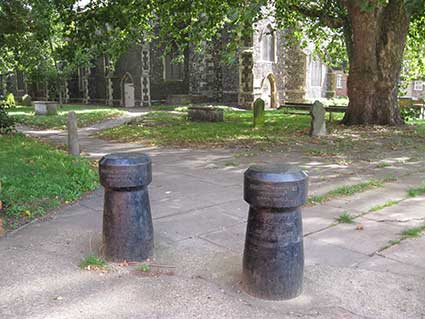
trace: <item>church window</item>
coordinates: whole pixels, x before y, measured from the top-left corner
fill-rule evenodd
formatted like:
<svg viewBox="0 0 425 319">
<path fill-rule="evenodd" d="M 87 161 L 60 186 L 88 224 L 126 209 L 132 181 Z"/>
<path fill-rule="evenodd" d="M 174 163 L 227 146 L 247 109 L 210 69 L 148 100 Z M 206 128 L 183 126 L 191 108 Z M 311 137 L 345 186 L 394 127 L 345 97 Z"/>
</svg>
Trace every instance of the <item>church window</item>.
<svg viewBox="0 0 425 319">
<path fill-rule="evenodd" d="M 275 60 L 275 34 L 271 26 L 268 26 L 264 31 L 262 35 L 261 36 L 261 53 L 262 59 L 263 61 L 274 62 Z"/>
<path fill-rule="evenodd" d="M 164 80 L 167 81 L 182 81 L 184 77 L 184 64 L 183 62 L 179 62 L 173 61 L 173 60 L 172 56 L 168 55 L 164 58 Z"/>
</svg>

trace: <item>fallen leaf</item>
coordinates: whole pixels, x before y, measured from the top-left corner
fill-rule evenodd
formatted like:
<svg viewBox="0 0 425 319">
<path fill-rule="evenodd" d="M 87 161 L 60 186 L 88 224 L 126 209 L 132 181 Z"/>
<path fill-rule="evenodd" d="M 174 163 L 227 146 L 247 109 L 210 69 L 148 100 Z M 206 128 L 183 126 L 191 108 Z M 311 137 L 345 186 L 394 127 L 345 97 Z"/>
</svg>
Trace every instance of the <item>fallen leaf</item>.
<svg viewBox="0 0 425 319">
<path fill-rule="evenodd" d="M 364 226 L 361 224 L 357 224 L 356 226 L 356 230 L 364 230 Z"/>
</svg>

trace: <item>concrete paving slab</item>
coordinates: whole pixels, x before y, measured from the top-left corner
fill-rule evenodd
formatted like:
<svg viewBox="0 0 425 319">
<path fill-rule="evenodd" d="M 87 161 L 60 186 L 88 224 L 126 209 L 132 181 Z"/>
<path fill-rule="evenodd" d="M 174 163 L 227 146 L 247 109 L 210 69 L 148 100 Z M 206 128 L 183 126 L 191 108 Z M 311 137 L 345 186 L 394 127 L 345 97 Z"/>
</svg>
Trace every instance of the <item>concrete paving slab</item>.
<svg viewBox="0 0 425 319">
<path fill-rule="evenodd" d="M 325 229 L 330 226 L 336 222 L 336 218 L 340 216 L 341 214 L 346 212 L 345 210 L 333 207 L 326 205 L 314 205 L 316 206 L 304 207 L 302 210 L 302 215 L 303 229 L 304 235 L 306 235 L 320 231 Z"/>
<path fill-rule="evenodd" d="M 405 227 L 413 227 L 421 225 L 425 223 L 425 196 L 420 196 L 422 197 L 409 198 L 402 201 L 398 204 L 390 207 L 387 207 L 379 211 L 367 214 L 365 217 L 368 219 L 373 220 L 380 222 L 386 222 L 399 224 Z"/>
<path fill-rule="evenodd" d="M 237 217 L 244 221 L 247 221 L 249 209 L 249 205 L 241 198 L 241 199 L 231 201 L 223 203 L 218 204 L 217 207 L 226 212 L 226 214 L 232 215 Z"/>
<path fill-rule="evenodd" d="M 393 246 L 380 252 L 379 254 L 387 258 L 406 264 L 418 267 L 423 269 L 425 275 L 425 236 L 416 238 L 412 238 L 404 240 L 399 244 Z"/>
<path fill-rule="evenodd" d="M 347 249 L 337 246 L 325 243 L 325 242 L 307 237 L 304 240 L 304 245 L 305 265 L 325 265 L 337 267 L 354 267 L 370 258 L 369 256 Z"/>
<path fill-rule="evenodd" d="M 368 220 L 364 218 L 359 218 L 355 221 L 363 226 L 363 230 L 356 230 L 356 224 L 339 224 L 336 226 L 311 235 L 308 237 L 347 249 L 367 255 L 371 255 L 383 248 L 389 241 L 398 238 L 404 228 L 400 226 L 387 223 L 382 223 Z"/>
<path fill-rule="evenodd" d="M 349 211 L 358 211 L 366 214 L 371 208 L 378 205 L 382 205 L 389 201 L 400 200 L 404 199 L 408 196 L 406 192 L 409 187 L 417 185 L 425 178 L 425 175 L 414 175 L 412 176 L 408 176 L 395 182 L 385 184 L 385 187 L 373 189 L 368 191 L 355 194 L 352 196 L 335 199 L 327 203 L 330 206 L 337 207 Z"/>
<path fill-rule="evenodd" d="M 240 223 L 215 232 L 208 233 L 200 236 L 200 238 L 204 239 L 218 246 L 227 248 L 234 252 L 238 253 L 243 252 L 244 248 L 246 229 L 246 222 Z"/>
<path fill-rule="evenodd" d="M 412 265 L 402 262 L 381 256 L 381 252 L 379 255 L 375 255 L 368 259 L 358 264 L 357 267 L 361 269 L 365 269 L 377 272 L 386 272 L 399 275 L 406 276 L 415 276 L 419 278 L 419 280 L 425 280 L 425 268 Z"/>
<path fill-rule="evenodd" d="M 155 232 L 160 234 L 172 241 L 179 241 L 184 239 L 191 238 L 204 234 L 224 229 L 231 226 L 236 225 L 242 222 L 239 218 L 226 214 L 216 207 L 211 207 L 191 212 L 154 220 L 154 226 Z"/>
<path fill-rule="evenodd" d="M 406 197 L 405 192 L 405 187 L 398 185 L 391 185 L 384 188 L 380 188 L 356 194 L 352 196 L 346 197 L 342 197 L 338 199 L 333 200 L 327 203 L 330 206 L 335 207 L 341 209 L 345 211 L 349 211 L 358 212 L 358 214 L 366 213 L 372 208 L 378 205 L 383 205 L 389 201 L 396 200 L 401 200 Z"/>
</svg>

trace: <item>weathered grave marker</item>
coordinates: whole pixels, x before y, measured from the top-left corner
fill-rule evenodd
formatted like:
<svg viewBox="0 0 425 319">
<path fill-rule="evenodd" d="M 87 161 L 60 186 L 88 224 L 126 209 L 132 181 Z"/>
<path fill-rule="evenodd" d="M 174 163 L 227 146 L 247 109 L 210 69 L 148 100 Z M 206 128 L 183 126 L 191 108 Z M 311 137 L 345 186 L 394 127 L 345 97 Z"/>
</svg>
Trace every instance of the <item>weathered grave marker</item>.
<svg viewBox="0 0 425 319">
<path fill-rule="evenodd" d="M 188 108 L 188 117 L 190 121 L 201 122 L 223 122 L 224 120 L 224 110 L 216 107 L 208 106 L 192 106 Z"/>
<path fill-rule="evenodd" d="M 311 115 L 312 119 L 311 121 L 310 136 L 326 136 L 327 134 L 326 126 L 326 122 L 325 118 L 326 110 L 324 106 L 321 102 L 317 101 L 315 101 L 311 109 Z"/>
<path fill-rule="evenodd" d="M 146 154 L 134 153 L 119 153 L 107 155 L 99 161 L 99 171 L 101 184 L 105 187 L 104 214 L 103 219 L 103 235 L 104 253 L 106 258 L 113 261 L 142 261 L 152 256 L 154 244 L 153 239 L 153 228 L 148 191 L 148 186 L 152 180 L 151 158 Z"/>
<path fill-rule="evenodd" d="M 26 94 L 22 97 L 22 105 L 25 106 L 31 106 L 32 104 L 32 99 L 30 95 Z"/>
<path fill-rule="evenodd" d="M 248 293 L 256 297 L 272 300 L 278 300 L 294 298 L 301 294 L 303 285 L 304 260 L 301 206 L 306 202 L 308 177 L 306 173 L 298 169 L 286 165 L 252 166 L 244 174 L 244 198 L 250 205 L 243 261 L 243 286 Z"/>
<path fill-rule="evenodd" d="M 35 115 L 56 115 L 58 106 L 57 102 L 51 101 L 35 101 L 33 102 L 34 106 Z"/>
<path fill-rule="evenodd" d="M 253 105 L 253 124 L 254 128 L 256 127 L 263 126 L 265 122 L 265 103 L 263 99 L 259 98 L 257 99 L 256 99 Z"/>
<path fill-rule="evenodd" d="M 76 156 L 80 156 L 80 149 L 78 135 L 78 130 L 76 113 L 74 112 L 70 112 L 69 111 L 67 120 L 68 140 L 68 150 L 69 154 Z"/>
</svg>

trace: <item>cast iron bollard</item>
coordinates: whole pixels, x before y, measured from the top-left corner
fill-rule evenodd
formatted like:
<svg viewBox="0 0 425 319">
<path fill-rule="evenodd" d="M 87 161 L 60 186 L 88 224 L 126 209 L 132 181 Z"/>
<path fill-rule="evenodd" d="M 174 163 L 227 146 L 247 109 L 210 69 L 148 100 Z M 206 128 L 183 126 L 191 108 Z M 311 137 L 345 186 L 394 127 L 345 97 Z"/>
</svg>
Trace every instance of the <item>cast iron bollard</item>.
<svg viewBox="0 0 425 319">
<path fill-rule="evenodd" d="M 308 176 L 305 172 L 286 165 L 271 166 L 252 166 L 245 172 L 244 191 L 244 198 L 250 205 L 243 261 L 243 286 L 248 293 L 256 297 L 273 300 L 278 300 L 295 298 L 302 293 L 304 265 L 302 222 L 301 211 L 300 207 L 307 201 Z"/>
<path fill-rule="evenodd" d="M 104 253 L 106 258 L 115 261 L 142 261 L 152 256 L 153 252 L 153 229 L 148 191 L 148 186 L 152 180 L 151 158 L 146 154 L 128 153 L 119 153 L 107 155 L 100 160 L 99 167 L 99 171 L 101 184 L 105 187 L 105 195 L 103 225 L 103 235 Z"/>
</svg>

